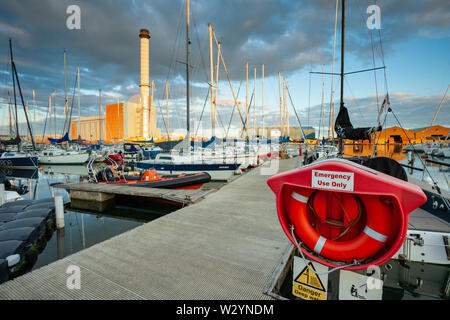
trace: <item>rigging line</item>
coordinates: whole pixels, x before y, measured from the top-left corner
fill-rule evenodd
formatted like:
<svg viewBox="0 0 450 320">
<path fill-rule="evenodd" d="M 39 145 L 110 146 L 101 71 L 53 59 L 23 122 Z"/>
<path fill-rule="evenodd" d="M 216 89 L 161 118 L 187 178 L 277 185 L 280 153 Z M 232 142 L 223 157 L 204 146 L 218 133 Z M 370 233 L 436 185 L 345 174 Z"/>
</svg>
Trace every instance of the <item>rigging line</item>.
<svg viewBox="0 0 450 320">
<path fill-rule="evenodd" d="M 447 95 L 447 93 L 450 87 L 450 85 L 449 84 L 446 90 L 439 106 L 431 123 L 429 128 L 428 129 L 424 137 L 426 139 L 430 130 L 434 123 L 444 102 Z"/>
<path fill-rule="evenodd" d="M 385 127 L 387 120 L 387 118 L 388 112 L 386 112 L 382 126 L 383 127 Z M 375 143 L 375 146 L 378 145 L 379 141 L 381 137 L 381 132 L 377 137 L 377 139 Z"/>
<path fill-rule="evenodd" d="M 254 92 L 253 92 L 250 99 L 248 107 L 248 117 L 250 117 L 250 111 L 251 109 L 254 96 Z M 245 118 L 247 123 L 248 123 L 248 121 L 247 117 Z"/>
<path fill-rule="evenodd" d="M 182 23 L 181 22 L 182 20 L 183 10 L 185 6 L 183 4 L 180 8 L 180 10 L 178 20 L 177 31 L 175 41 L 173 45 L 172 54 L 171 53 L 170 64 L 168 70 L 167 76 L 166 77 L 166 81 L 169 79 L 174 63 L 175 62 L 179 47 L 179 42 L 178 40 L 180 36 L 181 32 L 181 27 Z"/>
<path fill-rule="evenodd" d="M 25 116 L 29 133 L 30 133 L 30 137 L 32 141 L 33 149 L 35 152 L 36 150 L 34 140 L 28 117 L 28 114 L 25 105 L 21 88 L 20 83 L 15 65 L 14 60 L 12 63 L 17 82 L 18 87 L 21 100 Z"/>
<path fill-rule="evenodd" d="M 222 120 L 218 109 L 216 113 L 217 115 L 217 117 L 224 131 L 223 131 L 225 134 L 225 127 Z"/>
<path fill-rule="evenodd" d="M 172 72 L 175 68 L 174 66 L 176 61 L 176 56 L 177 58 L 180 46 L 179 39 L 181 37 L 182 23 L 185 20 L 182 18 L 183 14 L 185 5 L 181 5 L 178 17 L 178 22 L 176 35 L 175 42 L 174 42 L 168 70 L 166 78 L 166 81 L 168 81 Z"/>
<path fill-rule="evenodd" d="M 239 113 L 240 118 L 243 125 L 243 131 L 245 131 L 248 137 L 248 134 L 247 127 L 245 123 L 242 115 L 240 109 L 237 99 L 234 93 L 234 89 L 233 88 L 228 70 L 226 66 L 225 61 L 223 57 L 222 50 L 220 50 L 220 56 L 224 70 L 227 76 L 227 78 L 230 88 L 232 92 L 234 101 Z M 218 42 L 214 31 L 213 33 L 216 44 L 217 46 Z"/>
<path fill-rule="evenodd" d="M 333 44 L 333 56 L 332 63 L 331 94 L 330 102 L 329 123 L 329 129 L 330 127 L 332 132 L 332 136 L 334 137 L 334 124 L 333 126 L 334 118 L 334 84 L 333 86 L 334 80 L 334 72 L 335 56 L 336 42 L 337 26 L 338 14 L 339 0 L 336 0 L 335 19 L 334 39 Z M 328 136 L 330 136 L 330 129 L 328 131 Z M 341 69 L 341 73 L 345 72 Z M 343 57 L 340 58 L 343 59 Z"/>
<path fill-rule="evenodd" d="M 381 58 L 384 69 L 384 74 L 385 90 L 387 94 L 389 93 L 388 86 L 386 67 L 385 60 L 383 45 L 382 38 L 382 32 L 380 27 L 378 30 L 379 38 L 380 50 L 381 54 Z M 377 2 L 378 1 L 374 0 L 375 5 Z"/>
<path fill-rule="evenodd" d="M 353 99 L 349 100 L 350 103 L 353 103 L 356 98 L 356 97 L 353 91 L 347 78 L 344 78 L 344 80 L 346 83 L 346 87 L 349 89 Z M 354 106 L 355 107 L 357 108 L 363 119 L 363 121 L 366 121 L 366 119 L 361 111 L 361 107 L 355 103 Z"/>
<path fill-rule="evenodd" d="M 379 98 L 378 93 L 378 89 L 377 76 L 375 68 L 376 68 L 374 43 L 373 38 L 373 33 L 372 29 L 369 30 L 371 43 L 372 55 L 372 59 L 374 71 L 374 75 L 376 94 L 377 110 L 378 114 L 380 113 Z M 368 6 L 370 6 L 370 0 L 368 0 Z M 380 124 L 381 123 L 378 123 L 378 127 Z"/>
<path fill-rule="evenodd" d="M 310 126 L 310 111 L 311 105 L 310 107 L 311 95 L 311 73 L 309 73 L 309 85 L 308 102 L 308 120 L 307 125 Z M 312 70 L 312 63 L 311 65 L 311 72 Z M 320 130 L 320 125 L 319 127 L 319 132 Z"/>
<path fill-rule="evenodd" d="M 236 104 L 233 104 L 232 114 L 231 112 L 231 114 L 229 123 L 226 134 L 226 137 L 228 137 L 229 132 L 231 125 L 231 124 L 235 110 L 236 106 Z M 242 74 L 240 84 L 238 89 L 236 97 L 238 99 L 244 76 L 244 71 L 243 69 Z M 242 66 L 242 61 L 241 64 Z"/>
<path fill-rule="evenodd" d="M 434 187 L 439 194 L 446 205 L 448 210 L 450 210 L 450 206 L 448 202 L 442 194 L 440 188 L 437 184 L 436 182 L 431 175 L 426 165 L 422 159 L 421 157 L 418 157 L 421 162 L 423 167 L 424 167 L 424 172 L 426 171 L 428 175 L 432 181 L 434 185 Z M 388 111 L 390 111 L 393 115 L 403 132 L 406 136 L 407 137 L 409 142 L 413 149 L 413 153 L 417 153 L 409 137 L 406 133 L 404 128 L 403 127 L 395 114 L 392 109 L 392 108 L 389 107 Z"/>
<path fill-rule="evenodd" d="M 78 73 L 77 73 L 74 86 L 72 98 L 72 103 L 70 113 L 68 125 L 67 132 L 71 131 L 70 130 L 71 121 L 73 109 L 75 97 L 75 93 L 78 81 Z M 100 118 L 99 121 L 101 121 Z"/>
<path fill-rule="evenodd" d="M 324 76 L 322 73 L 322 96 L 321 105 L 320 118 L 319 123 L 318 138 L 319 140 L 320 136 L 322 123 L 322 118 L 324 115 L 324 90 L 325 84 L 324 80 Z M 322 64 L 322 72 L 324 68 L 324 67 Z"/>
<path fill-rule="evenodd" d="M 193 11 L 191 11 L 191 15 L 195 31 L 195 33 L 197 40 L 200 57 L 201 62 L 205 73 L 205 79 L 208 79 L 208 75 L 206 71 L 206 68 L 204 58 L 202 52 L 201 43 L 203 43 L 207 44 L 205 43 L 206 35 L 207 35 L 205 32 L 204 37 L 202 42 L 200 42 L 200 41 L 198 29 L 195 18 L 195 15 Z"/>
<path fill-rule="evenodd" d="M 305 134 L 302 126 L 298 115 L 295 107 L 293 103 L 293 101 L 290 94 L 289 88 L 287 84 L 287 80 L 285 80 L 286 84 L 286 87 L 287 91 L 291 104 L 296 116 L 296 118 L 298 122 L 300 129 L 301 132 L 304 140 L 306 141 L 306 136 Z"/>
<path fill-rule="evenodd" d="M 209 96 L 211 90 L 209 89 L 205 100 L 201 114 L 200 113 L 200 118 L 198 124 L 197 129 L 195 133 L 194 138 L 196 138 L 198 133 L 199 128 L 201 124 L 203 114 L 208 100 Z"/>
</svg>

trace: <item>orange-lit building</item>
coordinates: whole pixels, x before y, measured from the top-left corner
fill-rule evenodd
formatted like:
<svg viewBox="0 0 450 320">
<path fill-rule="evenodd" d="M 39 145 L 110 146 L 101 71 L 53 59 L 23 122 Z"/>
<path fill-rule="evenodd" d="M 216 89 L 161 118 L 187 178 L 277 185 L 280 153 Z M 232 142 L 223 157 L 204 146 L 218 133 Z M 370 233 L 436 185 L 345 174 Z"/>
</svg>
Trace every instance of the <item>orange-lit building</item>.
<svg viewBox="0 0 450 320">
<path fill-rule="evenodd" d="M 105 140 L 109 143 L 118 143 L 122 140 L 124 136 L 123 119 L 123 109 L 124 103 L 120 103 L 118 104 L 112 104 L 106 106 L 106 130 L 105 135 L 106 133 Z"/>
<path fill-rule="evenodd" d="M 106 105 L 106 113 L 105 115 L 90 117 L 85 117 L 80 119 L 80 124 L 78 123 L 78 119 L 73 119 L 71 123 L 71 140 L 77 140 L 79 135 L 80 137 L 88 142 L 96 142 L 100 140 L 104 141 L 106 143 L 119 143 L 123 138 L 124 133 L 123 126 L 123 103 L 119 103 L 119 107 L 117 104 Z M 77 131 L 80 125 L 80 132 Z"/>
<path fill-rule="evenodd" d="M 412 130 L 403 129 L 397 126 L 396 126 L 389 128 L 382 131 L 378 133 L 376 138 L 377 144 L 382 144 L 389 143 L 393 144 L 397 143 L 400 144 L 404 144 L 415 141 L 415 134 Z"/>
<path fill-rule="evenodd" d="M 448 134 L 450 129 L 439 125 L 435 125 L 435 126 L 430 127 L 416 132 L 416 138 L 419 142 L 436 141 L 445 139 Z"/>
</svg>

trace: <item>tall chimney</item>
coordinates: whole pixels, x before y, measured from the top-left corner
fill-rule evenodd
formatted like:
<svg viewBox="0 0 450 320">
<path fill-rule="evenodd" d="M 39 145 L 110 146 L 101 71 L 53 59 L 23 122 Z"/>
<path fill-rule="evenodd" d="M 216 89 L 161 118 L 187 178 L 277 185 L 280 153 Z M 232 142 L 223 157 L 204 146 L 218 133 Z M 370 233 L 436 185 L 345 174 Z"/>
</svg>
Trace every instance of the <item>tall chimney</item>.
<svg viewBox="0 0 450 320">
<path fill-rule="evenodd" d="M 149 79 L 149 44 L 150 34 L 147 29 L 141 29 L 139 35 L 140 39 L 140 43 L 141 73 L 141 80 L 140 85 L 141 101 L 142 127 L 142 136 L 147 139 L 149 136 L 149 121 L 148 123 L 149 115 L 149 90 L 150 86 Z"/>
</svg>

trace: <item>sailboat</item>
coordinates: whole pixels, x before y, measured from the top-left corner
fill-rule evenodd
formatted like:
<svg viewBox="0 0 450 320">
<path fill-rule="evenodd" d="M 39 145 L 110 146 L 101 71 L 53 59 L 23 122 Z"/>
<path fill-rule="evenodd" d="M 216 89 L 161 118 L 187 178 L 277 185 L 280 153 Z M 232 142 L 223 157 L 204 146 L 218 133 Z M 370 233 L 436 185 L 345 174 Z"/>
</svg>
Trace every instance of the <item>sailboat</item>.
<svg viewBox="0 0 450 320">
<path fill-rule="evenodd" d="M 24 102 L 17 71 L 13 57 L 12 42 L 9 38 L 10 57 L 13 87 L 15 112 L 15 137 L 8 140 L 1 140 L 0 145 L 5 148 L 0 156 L 0 167 L 16 168 L 21 169 L 36 168 L 38 164 L 38 158 L 26 152 L 20 152 L 21 139 L 19 133 L 18 119 L 16 95 L 16 82 L 17 84 L 29 131 L 34 151 L 35 150 L 35 146 L 26 108 Z M 17 151 L 6 151 L 8 146 L 17 146 Z M 11 116 L 10 118 L 10 135 L 12 133 Z"/>
<path fill-rule="evenodd" d="M 68 150 L 55 146 L 58 144 L 69 141 L 70 119 L 68 110 L 67 83 L 65 79 L 65 100 L 66 128 L 67 130 L 62 138 L 58 139 L 56 137 L 56 105 L 54 100 L 53 103 L 55 118 L 55 138 L 47 138 L 52 145 L 39 153 L 39 164 L 56 165 L 70 165 L 83 164 L 87 162 L 90 156 L 87 151 L 75 150 Z M 76 81 L 78 84 L 78 102 L 80 102 L 80 95 L 79 84 L 80 78 L 79 69 L 78 67 Z M 64 49 L 64 75 L 66 80 L 66 52 Z M 49 109 L 51 109 L 51 102 L 49 102 Z M 49 111 L 51 117 L 51 110 L 50 112 Z M 55 101 L 55 94 L 54 99 Z"/>
<path fill-rule="evenodd" d="M 190 121 L 190 84 L 189 80 L 190 74 L 190 38 L 189 34 L 190 20 L 190 11 L 189 0 L 186 3 L 186 90 L 187 88 L 186 101 L 187 108 L 186 121 L 187 133 L 185 139 L 181 142 L 177 141 L 184 149 L 179 152 L 174 151 L 170 153 L 160 153 L 156 155 L 155 159 L 144 160 L 137 163 L 137 167 L 141 169 L 156 169 L 159 174 L 188 174 L 200 172 L 206 172 L 210 175 L 212 180 L 229 180 L 232 175 L 237 171 L 241 164 L 233 161 L 224 161 L 223 158 L 217 159 L 204 159 L 202 152 L 198 153 L 193 151 L 191 140 Z"/>
</svg>

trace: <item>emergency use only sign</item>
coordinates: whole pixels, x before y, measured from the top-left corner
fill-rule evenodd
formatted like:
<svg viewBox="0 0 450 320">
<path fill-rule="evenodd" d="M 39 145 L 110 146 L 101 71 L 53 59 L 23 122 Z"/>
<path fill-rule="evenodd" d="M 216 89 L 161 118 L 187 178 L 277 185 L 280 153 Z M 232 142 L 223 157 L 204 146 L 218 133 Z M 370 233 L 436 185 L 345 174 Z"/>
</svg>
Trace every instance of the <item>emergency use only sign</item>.
<svg viewBox="0 0 450 320">
<path fill-rule="evenodd" d="M 354 191 L 354 172 L 342 172 L 332 171 L 316 170 L 312 170 L 311 185 L 312 188 L 316 188 L 332 190 L 349 191 Z"/>
<path fill-rule="evenodd" d="M 293 283 L 292 291 L 293 295 L 306 300 L 327 300 L 328 274 L 328 267 L 325 266 L 310 260 L 304 260 L 300 257 L 294 256 Z"/>
</svg>

